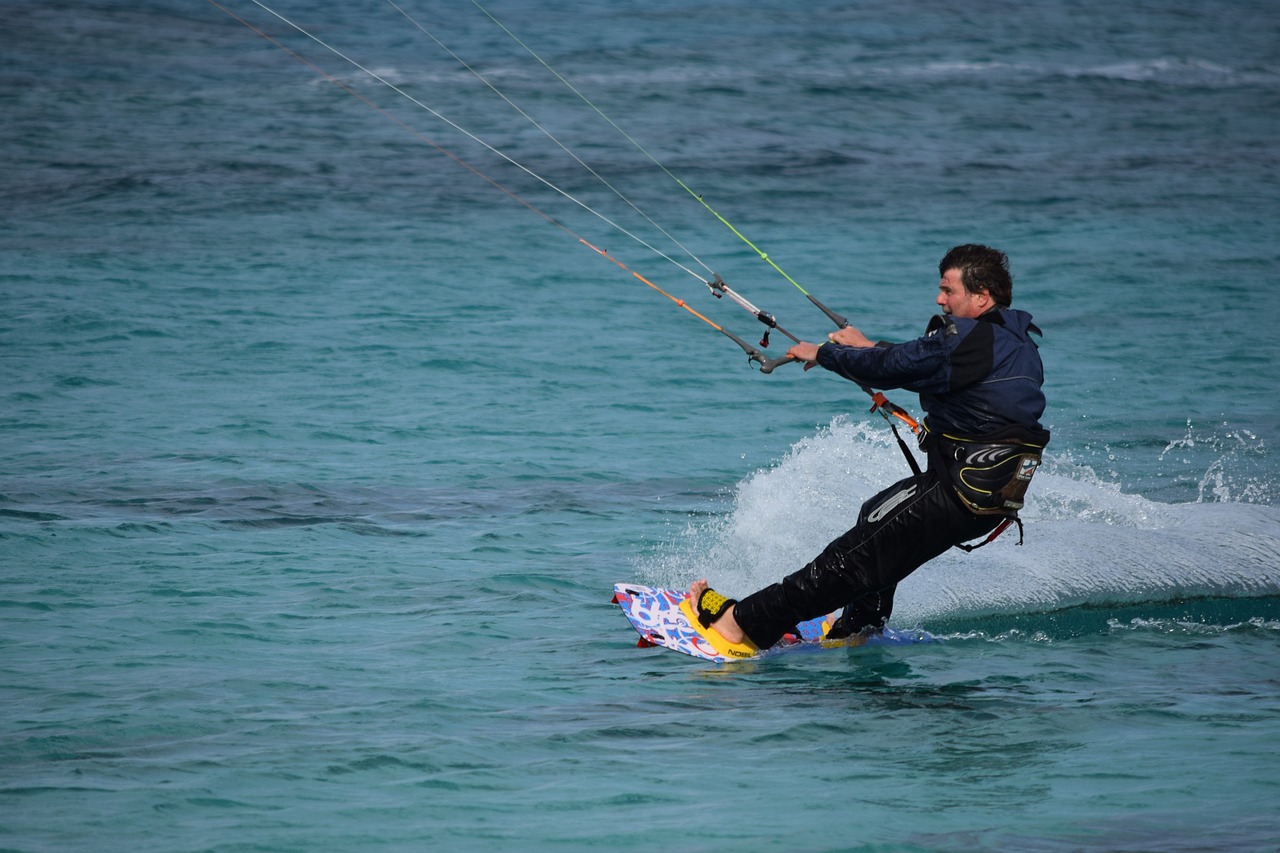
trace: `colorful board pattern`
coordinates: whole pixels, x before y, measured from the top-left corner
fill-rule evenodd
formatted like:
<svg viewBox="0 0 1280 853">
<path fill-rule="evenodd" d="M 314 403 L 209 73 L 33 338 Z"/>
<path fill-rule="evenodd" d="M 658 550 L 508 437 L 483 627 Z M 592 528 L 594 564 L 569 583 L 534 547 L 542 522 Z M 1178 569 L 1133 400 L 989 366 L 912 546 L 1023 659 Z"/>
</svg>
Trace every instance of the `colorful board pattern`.
<svg viewBox="0 0 1280 853">
<path fill-rule="evenodd" d="M 615 585 L 613 602 L 618 604 L 641 638 L 639 646 L 660 646 L 705 660 L 719 662 L 756 657 L 763 653 L 752 647 L 729 643 L 713 632 L 704 629 L 698 624 L 685 591 L 651 587 L 638 584 L 620 583 Z M 834 622 L 834 614 L 797 625 L 799 636 L 790 635 L 778 645 L 815 644 L 822 640 Z"/>
</svg>

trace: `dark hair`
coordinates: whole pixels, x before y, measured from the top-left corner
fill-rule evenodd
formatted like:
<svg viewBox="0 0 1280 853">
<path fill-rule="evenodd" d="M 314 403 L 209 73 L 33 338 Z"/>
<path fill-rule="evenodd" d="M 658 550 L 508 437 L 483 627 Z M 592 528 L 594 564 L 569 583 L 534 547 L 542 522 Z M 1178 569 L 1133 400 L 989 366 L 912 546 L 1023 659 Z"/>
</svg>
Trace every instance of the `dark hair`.
<svg viewBox="0 0 1280 853">
<path fill-rule="evenodd" d="M 1005 253 L 983 245 L 965 244 L 951 249 L 939 263 L 939 273 L 942 277 L 949 269 L 960 269 L 962 276 L 962 281 L 967 291 L 976 294 L 986 291 L 998 306 L 1009 307 L 1012 301 L 1012 277 L 1008 269 L 1008 259 Z"/>
</svg>

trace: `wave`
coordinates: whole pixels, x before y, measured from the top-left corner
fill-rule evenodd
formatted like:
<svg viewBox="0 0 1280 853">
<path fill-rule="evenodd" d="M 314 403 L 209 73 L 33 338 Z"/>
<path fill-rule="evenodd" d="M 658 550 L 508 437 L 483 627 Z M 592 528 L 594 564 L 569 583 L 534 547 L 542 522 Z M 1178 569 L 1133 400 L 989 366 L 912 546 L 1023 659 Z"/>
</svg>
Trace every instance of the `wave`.
<svg viewBox="0 0 1280 853">
<path fill-rule="evenodd" d="M 575 73 L 573 83 L 591 89 L 666 87 L 668 96 L 676 96 L 685 90 L 705 91 L 712 88 L 742 94 L 783 85 L 787 89 L 846 96 L 850 85 L 882 85 L 972 81 L 1031 83 L 1048 80 L 1096 80 L 1198 87 L 1273 86 L 1280 84 L 1280 67 L 1234 67 L 1202 59 L 1157 57 L 1090 65 L 986 61 L 958 61 L 842 64 L 836 68 L 816 64 L 751 69 L 717 64 L 712 58 L 691 57 L 678 62 L 639 62 L 625 70 L 592 70 Z M 487 95 L 484 87 L 467 71 L 384 66 L 369 69 L 394 86 L 429 86 L 436 97 L 471 92 Z M 509 65 L 485 69 L 485 76 L 501 86 L 510 86 L 555 95 L 565 87 L 541 69 Z M 343 72 L 336 76 L 351 85 L 367 81 L 367 73 Z M 315 85 L 328 85 L 322 78 Z"/>
<path fill-rule="evenodd" d="M 555 479 L 540 477 L 487 480 L 484 485 L 425 487 L 365 486 L 348 483 L 272 483 L 253 480 L 223 479 L 213 482 L 165 486 L 152 483 L 118 484 L 107 488 L 68 484 L 54 487 L 47 483 L 9 483 L 9 490 L 0 494 L 0 521 L 12 521 L 15 531 L 31 524 L 46 524 L 122 532 L 168 530 L 185 523 L 221 529 L 263 530 L 336 526 L 355 533 L 385 536 L 431 534 L 439 525 L 468 526 L 512 523 L 512 519 L 583 518 L 626 517 L 643 505 L 650 513 L 693 517 L 712 495 L 690 492 L 690 483 L 684 478 L 659 478 L 641 482 L 585 481 L 579 477 Z M 187 455 L 162 458 L 169 462 L 237 464 L 231 457 Z"/>
<path fill-rule="evenodd" d="M 1274 85 L 1280 82 L 1280 70 L 1268 68 L 1235 68 L 1214 62 L 1192 58 L 1161 58 L 1157 57 L 1083 66 L 1040 63 L 992 62 L 938 62 L 903 68 L 884 66 L 863 71 L 878 76 L 920 79 L 999 78 L 1014 81 L 1060 78 L 1071 79 L 1095 79 L 1125 82 L 1177 85 L 1227 87 L 1239 85 Z"/>
<path fill-rule="evenodd" d="M 1048 642 L 1090 635 L 1208 638 L 1236 635 L 1252 635 L 1269 638 L 1280 636 L 1280 595 L 1257 598 L 1202 598 L 1153 601 L 1123 605 L 1086 605 L 1049 612 L 934 619 L 929 622 L 930 636 L 941 641 Z"/>
<path fill-rule="evenodd" d="M 1087 466 L 1056 464 L 1050 454 L 1022 514 L 1026 527 L 1026 543 L 1018 547 L 1016 529 L 974 554 L 951 550 L 915 573 L 899 587 L 894 622 L 899 625 L 976 616 L 1050 611 L 1085 606 L 1177 601 L 1194 598 L 1238 598 L 1280 596 L 1280 509 L 1264 504 L 1227 502 L 1159 503 L 1100 479 Z M 708 577 L 725 593 L 741 596 L 772 582 L 803 565 L 852 523 L 862 503 L 906 469 L 895 445 L 880 426 L 838 417 L 827 429 L 798 443 L 774 468 L 757 472 L 738 485 L 728 514 L 711 520 L 692 523 L 674 534 L 661 553 L 641 568 L 644 576 L 664 585 L 683 586 L 697 577 Z"/>
</svg>

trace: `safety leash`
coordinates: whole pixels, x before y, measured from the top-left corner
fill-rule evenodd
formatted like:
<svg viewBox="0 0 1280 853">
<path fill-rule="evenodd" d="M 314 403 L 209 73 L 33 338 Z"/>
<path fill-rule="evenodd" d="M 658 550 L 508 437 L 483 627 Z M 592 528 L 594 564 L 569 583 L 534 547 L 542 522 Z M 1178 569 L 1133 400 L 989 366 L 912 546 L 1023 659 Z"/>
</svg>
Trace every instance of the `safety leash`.
<svg viewBox="0 0 1280 853">
<path fill-rule="evenodd" d="M 1019 538 L 1018 545 L 1022 545 L 1024 541 L 1024 531 L 1023 524 L 1019 517 L 1015 515 L 1003 519 L 997 527 L 981 542 L 975 544 L 959 543 L 954 546 L 968 553 L 987 545 L 994 541 L 1011 526 L 1016 524 L 1019 531 Z"/>
</svg>

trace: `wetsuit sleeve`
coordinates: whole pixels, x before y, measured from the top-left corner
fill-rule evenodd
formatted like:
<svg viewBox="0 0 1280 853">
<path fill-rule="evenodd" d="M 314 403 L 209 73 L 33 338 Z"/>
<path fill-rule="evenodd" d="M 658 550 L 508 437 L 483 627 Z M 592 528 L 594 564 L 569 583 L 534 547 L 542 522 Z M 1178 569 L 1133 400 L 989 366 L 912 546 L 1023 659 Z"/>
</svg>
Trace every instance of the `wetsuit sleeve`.
<svg viewBox="0 0 1280 853">
<path fill-rule="evenodd" d="M 829 342 L 819 348 L 817 361 L 821 366 L 855 382 L 882 389 L 904 388 L 912 391 L 935 392 L 949 389 L 949 359 L 948 346 L 942 335 L 934 334 L 903 343 L 865 348 L 843 346 Z"/>
</svg>

